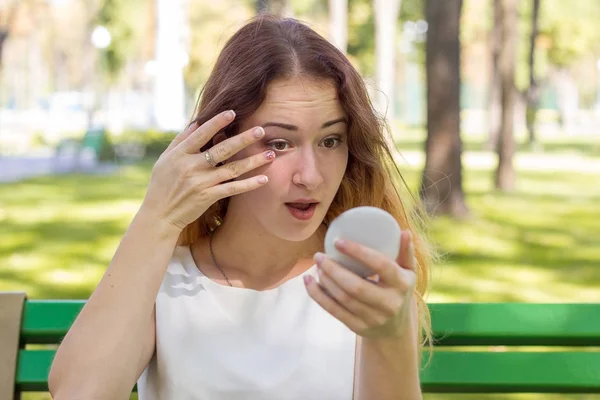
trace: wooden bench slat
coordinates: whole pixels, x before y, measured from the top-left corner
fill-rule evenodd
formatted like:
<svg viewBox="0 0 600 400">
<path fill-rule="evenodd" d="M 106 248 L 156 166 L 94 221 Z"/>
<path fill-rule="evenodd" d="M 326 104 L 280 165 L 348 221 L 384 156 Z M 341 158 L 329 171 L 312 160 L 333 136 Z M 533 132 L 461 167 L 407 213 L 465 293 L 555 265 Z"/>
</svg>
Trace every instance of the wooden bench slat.
<svg viewBox="0 0 600 400">
<path fill-rule="evenodd" d="M 490 303 L 442 304 L 430 303 L 434 335 L 440 345 L 529 345 L 552 346 L 600 346 L 600 307 L 596 304 L 587 303 L 581 304 L 536 304 L 514 303 Z"/>
<path fill-rule="evenodd" d="M 467 393 L 489 392 L 514 393 L 524 392 L 545 393 L 600 393 L 600 352 L 483 352 L 441 351 L 434 352 L 431 362 L 422 373 L 422 384 L 425 392 L 444 392 Z M 21 350 L 19 357 L 19 366 L 17 372 L 17 387 L 22 391 L 47 391 L 47 376 L 55 350 Z"/>
</svg>

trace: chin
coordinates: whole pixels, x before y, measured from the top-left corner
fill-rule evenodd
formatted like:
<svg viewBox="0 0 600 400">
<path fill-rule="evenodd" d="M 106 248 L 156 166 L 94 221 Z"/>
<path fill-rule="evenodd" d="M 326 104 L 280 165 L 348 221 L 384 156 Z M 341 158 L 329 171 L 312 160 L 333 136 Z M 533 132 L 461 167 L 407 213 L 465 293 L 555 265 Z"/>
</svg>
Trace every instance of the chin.
<svg viewBox="0 0 600 400">
<path fill-rule="evenodd" d="M 301 228 L 297 227 L 289 226 L 284 227 L 280 225 L 278 227 L 274 227 L 273 232 L 274 234 L 282 239 L 292 242 L 299 242 L 304 241 L 312 237 L 319 227 L 321 225 L 319 220 L 319 223 L 314 222 Z"/>
<path fill-rule="evenodd" d="M 273 219 L 278 222 L 275 226 L 271 225 L 270 231 L 276 236 L 287 241 L 295 242 L 299 242 L 307 240 L 315 234 L 322 225 L 325 215 L 319 215 L 322 213 L 318 213 L 308 221 L 296 221 L 287 215 L 283 218 L 277 218 Z"/>
</svg>

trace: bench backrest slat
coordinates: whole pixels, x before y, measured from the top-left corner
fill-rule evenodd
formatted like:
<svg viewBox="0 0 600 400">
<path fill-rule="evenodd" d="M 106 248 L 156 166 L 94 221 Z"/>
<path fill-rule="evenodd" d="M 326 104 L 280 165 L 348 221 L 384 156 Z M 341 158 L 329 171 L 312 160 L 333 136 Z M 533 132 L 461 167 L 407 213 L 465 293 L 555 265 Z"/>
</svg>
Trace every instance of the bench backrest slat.
<svg viewBox="0 0 600 400">
<path fill-rule="evenodd" d="M 429 305 L 431 310 L 433 330 L 439 345 L 513 345 L 576 346 L 600 346 L 600 304 L 534 304 L 512 303 L 442 303 L 433 303 Z M 28 300 L 25 305 L 22 336 L 26 343 L 57 343 L 67 332 L 85 303 L 85 300 L 55 301 Z"/>
<path fill-rule="evenodd" d="M 534 304 L 512 303 L 495 303 L 429 304 L 432 316 L 433 329 L 439 345 L 528 345 L 561 346 L 600 346 L 600 304 Z"/>
<path fill-rule="evenodd" d="M 85 300 L 29 300 L 25 303 L 23 319 L 21 330 L 22 341 L 25 343 L 58 344 L 67 332 L 75 320 L 77 316 L 85 304 Z"/>
<path fill-rule="evenodd" d="M 548 304 L 492 303 L 442 304 L 431 303 L 430 308 L 436 345 L 431 362 L 421 373 L 424 392 L 489 393 L 517 392 L 560 393 L 600 393 L 600 351 L 595 347 L 600 347 L 600 304 Z M 58 344 L 70 327 L 85 304 L 85 300 L 57 301 L 30 300 L 25 303 L 20 341 L 24 344 Z M 42 350 L 20 350 L 16 382 L 19 390 L 46 391 L 47 377 L 55 349 Z M 495 345 L 514 346 L 545 346 L 533 351 L 507 351 L 503 348 L 488 348 Z M 556 346 L 567 347 L 576 345 L 579 349 L 557 349 Z M 467 346 L 467 349 L 452 348 L 447 346 Z M 426 353 L 424 363 L 429 359 Z"/>
</svg>

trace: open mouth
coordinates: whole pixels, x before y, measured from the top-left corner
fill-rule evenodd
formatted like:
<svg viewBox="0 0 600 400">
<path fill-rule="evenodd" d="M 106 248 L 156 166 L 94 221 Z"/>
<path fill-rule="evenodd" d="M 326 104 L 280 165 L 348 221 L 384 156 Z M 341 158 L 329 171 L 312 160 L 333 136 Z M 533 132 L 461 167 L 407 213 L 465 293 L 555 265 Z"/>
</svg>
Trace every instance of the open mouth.
<svg viewBox="0 0 600 400">
<path fill-rule="evenodd" d="M 313 216 L 318 203 L 286 203 L 285 204 L 292 215 L 296 218 L 302 220 L 308 220 Z"/>
<path fill-rule="evenodd" d="M 317 203 L 286 203 L 287 206 L 290 207 L 300 210 L 304 211 L 308 210 L 311 206 L 312 205 Z"/>
</svg>

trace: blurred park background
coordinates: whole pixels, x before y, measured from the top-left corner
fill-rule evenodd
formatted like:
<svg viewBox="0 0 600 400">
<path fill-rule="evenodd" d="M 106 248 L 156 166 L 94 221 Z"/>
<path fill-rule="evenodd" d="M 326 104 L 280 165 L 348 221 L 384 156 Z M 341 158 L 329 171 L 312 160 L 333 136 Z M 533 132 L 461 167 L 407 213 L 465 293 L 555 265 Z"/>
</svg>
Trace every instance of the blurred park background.
<svg viewBox="0 0 600 400">
<path fill-rule="evenodd" d="M 366 80 L 377 109 L 386 116 L 398 151 L 398 164 L 413 194 L 422 198 L 432 218 L 429 235 L 443 257 L 434 266 L 429 302 L 466 302 L 596 302 L 600 301 L 600 44 L 600 1 L 594 0 L 322 0 L 4 0 L 0 2 L 0 291 L 25 291 L 30 299 L 86 299 L 99 281 L 131 219 L 142 201 L 153 162 L 194 113 L 197 97 L 222 46 L 232 33 L 256 13 L 266 10 L 305 21 L 345 52 Z M 552 399 L 590 399 L 596 396 L 484 396 L 488 398 Z M 484 398 L 480 396 L 431 396 L 427 399 Z M 40 399 L 49 397 L 37 394 L 25 398 Z"/>
</svg>

